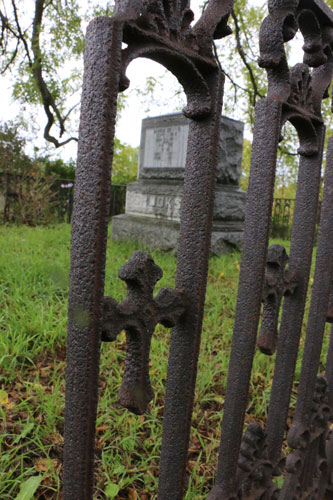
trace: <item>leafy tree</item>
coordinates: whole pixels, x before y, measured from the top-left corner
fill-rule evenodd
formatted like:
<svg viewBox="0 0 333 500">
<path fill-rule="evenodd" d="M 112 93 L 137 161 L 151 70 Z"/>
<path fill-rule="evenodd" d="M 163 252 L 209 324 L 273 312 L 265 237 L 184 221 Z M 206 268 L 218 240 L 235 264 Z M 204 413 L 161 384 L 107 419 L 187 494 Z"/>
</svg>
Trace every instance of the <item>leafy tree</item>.
<svg viewBox="0 0 333 500">
<path fill-rule="evenodd" d="M 259 55 L 259 32 L 260 26 L 264 18 L 267 14 L 266 10 L 266 6 L 255 6 L 244 0 L 238 0 L 235 4 L 231 14 L 229 24 L 232 30 L 233 34 L 220 42 L 216 42 L 216 54 L 219 58 L 223 70 L 226 76 L 226 85 L 224 103 L 224 109 L 227 114 L 237 115 L 243 118 L 252 128 L 254 121 L 254 107 L 258 99 L 265 96 L 267 89 L 266 72 L 258 66 L 257 62 Z"/>
<path fill-rule="evenodd" d="M 12 122 L 9 122 L 5 124 L 0 124 L 0 173 L 14 172 L 19 173 L 23 173 L 32 167 L 32 160 L 25 154 L 25 139 L 19 134 L 19 125 Z"/>
<path fill-rule="evenodd" d="M 252 149 L 252 145 L 250 141 L 248 139 L 244 139 L 243 146 L 242 166 L 242 170 L 240 182 L 240 186 L 243 190 L 247 191 L 249 182 L 250 162 Z"/>
<path fill-rule="evenodd" d="M 52 176 L 58 179 L 69 180 L 75 180 L 75 162 L 72 160 L 66 162 L 60 158 L 53 160 L 47 157 L 45 158 L 39 158 L 39 162 L 43 167 L 44 172 L 46 177 Z"/>
<path fill-rule="evenodd" d="M 110 0 L 102 8 L 97 0 L 86 0 L 84 11 L 77 0 L 2 0 L 0 6 L 0 49 L 1 53 L 0 66 L 0 74 L 10 73 L 14 74 L 13 95 L 23 105 L 43 106 L 46 117 L 46 123 L 44 129 L 44 138 L 57 148 L 71 141 L 77 141 L 79 92 L 82 84 L 82 67 L 84 47 L 84 30 L 88 20 L 98 15 L 112 15 L 113 7 Z M 119 111 L 124 107 L 124 97 L 119 98 Z"/>
<path fill-rule="evenodd" d="M 84 38 L 82 28 L 82 19 L 79 12 L 79 3 L 75 0 L 3 0 L 0 12 L 1 27 L 0 46 L 2 56 L 0 64 L 0 71 L 3 75 L 9 71 L 15 71 L 14 97 L 25 104 L 43 104 L 47 120 L 44 130 L 44 138 L 58 147 L 77 138 L 68 134 L 67 129 L 69 118 L 77 103 L 68 105 L 71 96 L 75 95 L 81 79 L 80 66 L 75 66 L 74 61 L 80 61 L 84 48 Z M 72 68 L 66 75 L 63 69 L 70 59 Z M 58 129 L 58 137 L 53 133 L 54 128 Z"/>
<path fill-rule="evenodd" d="M 13 123 L 0 124 L 0 218 L 7 222 L 13 222 L 31 225 L 44 224 L 48 223 L 54 219 L 56 212 L 56 205 L 55 203 L 57 195 L 53 186 L 54 180 L 46 175 L 46 169 L 43 161 L 37 158 L 32 159 L 25 152 L 25 139 L 20 135 L 19 126 Z"/>
<path fill-rule="evenodd" d="M 112 169 L 112 180 L 113 184 L 126 184 L 135 181 L 137 177 L 138 159 L 138 148 L 133 148 L 130 146 L 122 143 L 115 137 L 114 152 L 114 159 Z"/>
</svg>

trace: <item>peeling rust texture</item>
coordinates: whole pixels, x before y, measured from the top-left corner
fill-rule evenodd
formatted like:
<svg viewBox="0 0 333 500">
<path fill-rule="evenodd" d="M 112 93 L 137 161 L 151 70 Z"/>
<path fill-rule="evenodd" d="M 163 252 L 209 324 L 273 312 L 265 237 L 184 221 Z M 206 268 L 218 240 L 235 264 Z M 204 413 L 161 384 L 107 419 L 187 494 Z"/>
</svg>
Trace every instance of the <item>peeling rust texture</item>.
<svg viewBox="0 0 333 500">
<path fill-rule="evenodd" d="M 326 377 L 328 384 L 330 405 L 332 409 L 333 405 L 333 354 L 333 326 L 331 326 L 330 337 L 329 347 L 327 356 L 326 365 Z"/>
<path fill-rule="evenodd" d="M 327 314 L 327 322 L 332 323 L 333 323 L 333 281 L 331 284 L 331 288 L 329 300 L 329 304 Z"/>
<path fill-rule="evenodd" d="M 269 14 L 263 21 L 260 32 L 260 52 L 259 65 L 266 69 L 268 78 L 268 95 L 256 105 L 255 125 L 244 239 L 235 322 L 224 409 L 216 484 L 208 496 L 209 500 L 229 500 L 239 498 L 292 500 L 300 498 L 322 499 L 330 486 L 333 461 L 333 448 L 329 425 L 332 415 L 331 396 L 325 379 L 317 378 L 325 321 L 330 319 L 329 294 L 332 281 L 332 201 L 330 197 L 333 181 L 327 167 L 316 268 L 296 415 L 289 433 L 289 445 L 294 449 L 287 458 L 281 453 L 284 439 L 309 280 L 319 194 L 322 158 L 325 130 L 321 114 L 321 105 L 332 79 L 333 13 L 322 1 L 295 2 L 270 0 L 268 4 Z M 276 151 L 282 126 L 288 121 L 293 125 L 299 136 L 299 173 L 288 269 L 284 270 L 287 258 L 282 247 L 267 249 L 276 161 Z M 276 349 L 275 368 L 267 421 L 265 430 L 253 423 L 243 437 L 243 429 L 260 313 L 261 296 L 264 301 L 262 324 L 257 343 L 263 352 L 271 355 Z M 289 69 L 283 45 L 293 38 L 299 29 L 305 41 L 303 62 Z M 284 484 L 280 490 L 272 481 L 272 477 L 284 474 Z M 277 335 L 278 312 L 283 294 L 284 300 L 279 334 Z M 332 346 L 328 354 L 327 373 L 331 378 Z M 266 260 L 267 268 L 265 281 L 264 274 Z M 328 158 L 332 158 L 330 144 Z"/>
<path fill-rule="evenodd" d="M 294 448 L 298 448 L 303 441 L 309 438 L 309 424 L 311 417 L 312 396 L 314 392 L 318 368 L 320 360 L 325 324 L 327 320 L 327 314 L 331 285 L 331 279 L 333 268 L 333 153 L 333 140 L 330 138 L 328 147 L 324 183 L 324 190 L 318 239 L 314 280 L 312 289 L 310 309 L 308 319 L 305 343 L 295 417 L 291 428 L 288 434 L 288 444 Z"/>
</svg>

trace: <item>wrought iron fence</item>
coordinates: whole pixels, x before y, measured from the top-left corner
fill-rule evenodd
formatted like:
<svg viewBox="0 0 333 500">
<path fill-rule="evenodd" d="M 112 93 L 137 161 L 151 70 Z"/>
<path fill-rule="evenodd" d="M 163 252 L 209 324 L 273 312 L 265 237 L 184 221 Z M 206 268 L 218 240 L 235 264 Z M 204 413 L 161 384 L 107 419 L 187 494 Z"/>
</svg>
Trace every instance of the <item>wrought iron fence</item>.
<svg viewBox="0 0 333 500">
<path fill-rule="evenodd" d="M 57 193 L 57 207 L 58 217 L 59 221 L 71 222 L 73 206 L 74 181 L 66 179 L 56 179 L 54 183 L 54 189 Z"/>
<path fill-rule="evenodd" d="M 72 237 L 67 352 L 63 500 L 91 500 L 93 493 L 95 427 L 98 399 L 99 358 L 101 342 L 112 342 L 123 329 L 126 333 L 127 350 L 119 400 L 124 407 L 135 414 L 143 413 L 154 396 L 149 376 L 149 354 L 151 339 L 157 322 L 172 328 L 164 409 L 158 492 L 158 500 L 182 500 L 186 487 L 186 465 L 205 297 L 212 219 L 216 160 L 223 91 L 224 75 L 214 55 L 212 40 L 231 34 L 227 23 L 233 2 L 210 0 L 200 19 L 192 26 L 193 15 L 187 2 L 133 0 L 130 9 L 128 1 L 118 1 L 113 18 L 97 18 L 90 24 L 87 32 Z M 288 432 L 289 410 L 309 282 L 317 219 L 325 129 L 320 107 L 333 78 L 333 13 L 322 0 L 295 1 L 269 0 L 269 13 L 261 25 L 259 65 L 267 70 L 268 92 L 256 105 L 254 134 L 242 256 L 232 346 L 227 379 L 216 480 L 207 500 L 320 500 L 332 497 L 333 445 L 332 429 L 333 333 L 327 357 L 326 373 L 320 362 L 326 321 L 332 321 L 333 223 L 333 139 L 329 141 L 315 269 L 296 407 Z M 113 297 L 104 297 L 105 262 L 110 196 L 109 184 L 118 91 L 124 91 L 130 83 L 125 74 L 128 64 L 137 57 L 149 57 L 172 71 L 184 88 L 187 98 L 184 114 L 190 119 L 175 289 L 162 289 L 156 297 L 152 291 L 163 273 L 148 253 L 137 252 L 120 268 L 119 276 L 127 285 L 127 297 L 119 304 Z M 268 248 L 278 147 L 282 127 L 287 120 L 296 128 L 299 138 L 299 165 L 297 194 L 293 210 L 290 256 L 280 244 Z M 253 421 L 243 432 L 256 345 L 266 355 L 274 356 L 274 369 L 267 420 L 264 427 Z M 303 62 L 289 69 L 284 44 L 295 36 L 299 29 L 305 40 Z"/>
<path fill-rule="evenodd" d="M 17 220 L 18 214 L 17 205 L 21 202 L 25 195 L 24 193 L 31 190 L 30 194 L 32 199 L 35 190 L 42 186 L 44 182 L 43 178 L 39 178 L 38 186 L 36 186 L 35 178 L 31 176 L 8 172 L 0 172 L 0 181 L 1 209 L 2 213 L 0 216 L 5 222 L 21 222 Z M 53 221 L 57 221 L 70 223 L 72 218 L 74 186 L 74 181 L 67 179 L 51 179 L 47 181 L 50 189 L 48 194 L 49 198 L 49 204 L 52 208 L 54 216 Z M 117 185 L 113 184 L 111 188 L 109 217 L 123 213 L 125 212 L 126 185 Z"/>
<path fill-rule="evenodd" d="M 2 219 L 7 222 L 11 219 L 10 213 L 10 209 L 11 205 L 17 201 L 18 195 L 17 179 L 19 178 L 21 185 L 22 183 L 22 176 L 17 176 L 9 172 L 0 172 L 0 183 L 1 203 Z"/>
<path fill-rule="evenodd" d="M 69 223 L 71 222 L 73 209 L 73 204 L 74 182 L 66 180 L 57 180 L 59 196 L 59 202 L 58 207 L 59 215 L 59 219 L 67 221 Z M 116 215 L 121 214 L 125 212 L 126 191 L 126 185 L 121 185 L 111 184 L 110 194 L 109 217 Z"/>
<path fill-rule="evenodd" d="M 279 238 L 285 240 L 289 240 L 291 236 L 292 227 L 294 215 L 295 205 L 296 198 L 274 198 L 273 203 L 272 215 L 271 222 L 271 229 L 270 236 L 273 238 Z M 319 200 L 318 205 L 317 211 L 316 234 L 317 235 L 320 220 L 321 206 L 321 200 Z"/>
</svg>

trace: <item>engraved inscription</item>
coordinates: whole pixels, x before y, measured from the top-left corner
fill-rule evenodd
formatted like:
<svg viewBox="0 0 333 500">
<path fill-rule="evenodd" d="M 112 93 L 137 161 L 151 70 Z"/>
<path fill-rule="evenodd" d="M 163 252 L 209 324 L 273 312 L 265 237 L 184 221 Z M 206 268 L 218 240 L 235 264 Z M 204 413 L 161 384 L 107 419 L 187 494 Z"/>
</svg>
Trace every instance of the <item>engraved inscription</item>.
<svg viewBox="0 0 333 500">
<path fill-rule="evenodd" d="M 179 220 L 180 216 L 181 197 L 179 196 L 156 194 L 128 193 L 126 203 L 126 213 L 133 214 L 138 214 L 155 217 L 164 217 L 175 220 Z"/>
<path fill-rule="evenodd" d="M 185 168 L 187 144 L 189 129 L 189 124 L 164 127 L 160 127 L 152 129 L 147 129 L 145 133 L 144 158 L 144 168 Z"/>
</svg>

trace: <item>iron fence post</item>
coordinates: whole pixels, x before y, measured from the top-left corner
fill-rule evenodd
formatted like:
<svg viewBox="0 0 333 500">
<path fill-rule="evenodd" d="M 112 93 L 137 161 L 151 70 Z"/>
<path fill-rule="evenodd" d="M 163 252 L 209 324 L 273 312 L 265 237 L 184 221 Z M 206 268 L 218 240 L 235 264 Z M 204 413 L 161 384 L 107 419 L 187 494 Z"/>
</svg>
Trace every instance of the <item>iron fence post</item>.
<svg viewBox="0 0 333 500">
<path fill-rule="evenodd" d="M 304 312 L 311 262 L 315 232 L 320 184 L 322 155 L 325 131 L 323 126 L 318 126 L 319 149 L 317 153 L 311 156 L 300 156 L 299 175 L 291 240 L 291 245 L 289 259 L 289 269 L 297 273 L 299 281 L 298 287 L 295 294 L 286 297 L 283 308 L 272 389 L 266 429 L 269 454 L 273 463 L 277 463 L 280 459 L 281 449 L 285 432 L 286 421 L 293 381 Z"/>
<path fill-rule="evenodd" d="M 256 104 L 256 117 L 251 160 L 251 170 L 244 233 L 244 239 L 240 272 L 238 297 L 237 302 L 231 355 L 228 372 L 228 379 L 221 434 L 222 436 L 219 452 L 219 458 L 216 485 L 208 497 L 209 500 L 229 499 L 234 494 L 237 464 L 243 431 L 245 413 L 248 402 L 248 393 L 254 353 L 256 342 L 264 276 L 264 265 L 267 251 L 270 221 L 272 209 L 277 149 L 280 132 L 282 107 L 281 103 L 263 99 Z"/>
<path fill-rule="evenodd" d="M 102 301 L 104 293 L 105 262 L 114 128 L 121 57 L 122 25 L 109 18 L 97 18 L 91 22 L 87 30 L 85 60 L 84 80 L 81 109 L 80 133 L 75 188 L 75 198 L 72 237 L 68 325 L 65 426 L 64 465 L 64 485 L 63 496 L 65 500 L 88 500 L 92 499 L 95 425 L 98 393 L 98 370 L 101 335 Z"/>
<path fill-rule="evenodd" d="M 158 493 L 158 500 L 180 500 L 184 493 L 184 482 L 196 377 L 206 288 L 216 175 L 216 162 L 224 78 L 223 74 L 218 69 L 208 78 L 214 106 L 209 117 L 204 120 L 192 120 L 190 125 L 181 213 L 181 224 L 178 253 L 178 264 L 176 276 L 176 288 L 182 291 L 187 299 L 189 307 L 184 318 L 172 331 L 167 380 Z"/>
</svg>

